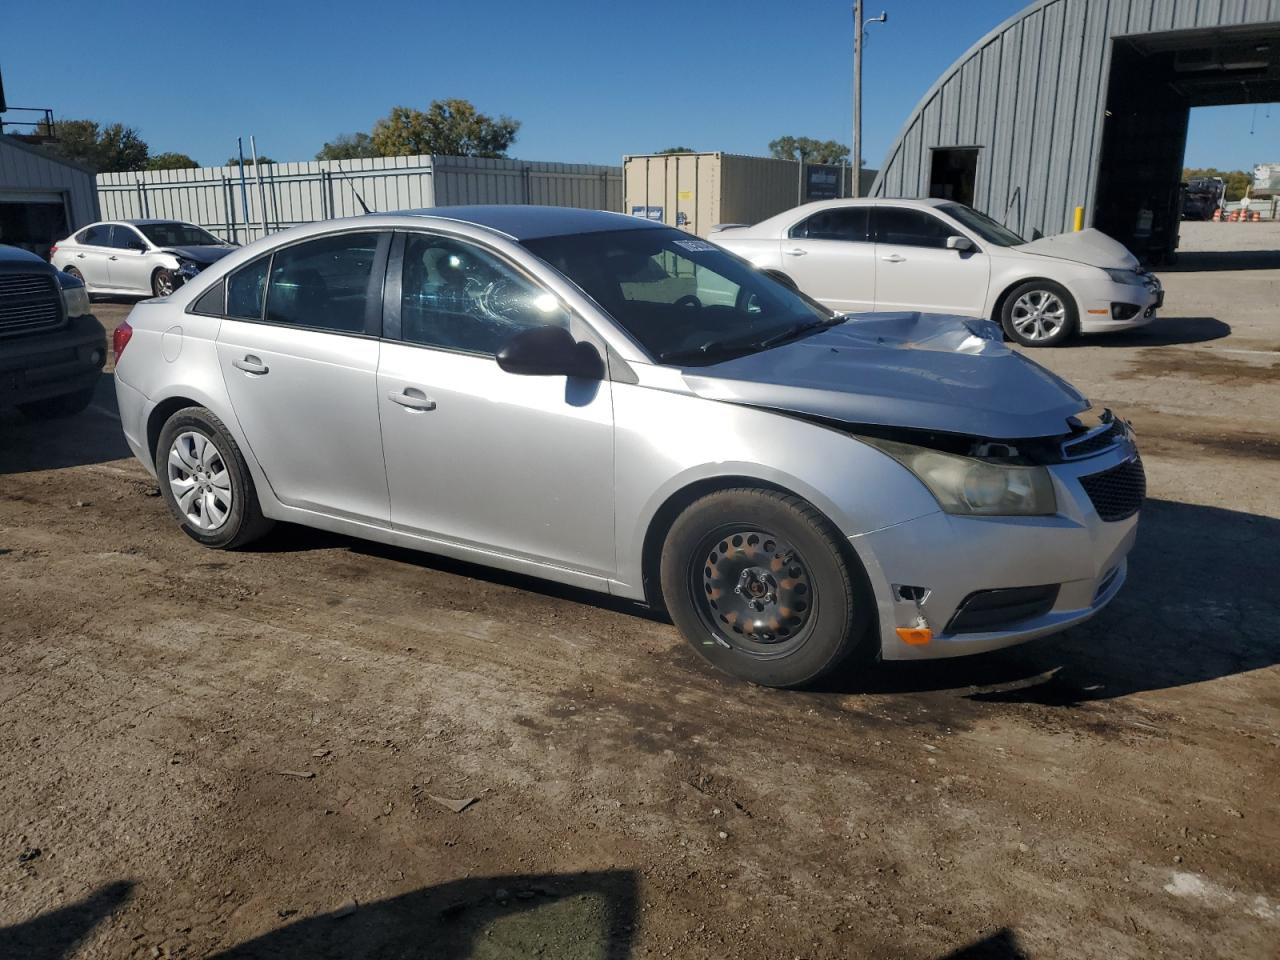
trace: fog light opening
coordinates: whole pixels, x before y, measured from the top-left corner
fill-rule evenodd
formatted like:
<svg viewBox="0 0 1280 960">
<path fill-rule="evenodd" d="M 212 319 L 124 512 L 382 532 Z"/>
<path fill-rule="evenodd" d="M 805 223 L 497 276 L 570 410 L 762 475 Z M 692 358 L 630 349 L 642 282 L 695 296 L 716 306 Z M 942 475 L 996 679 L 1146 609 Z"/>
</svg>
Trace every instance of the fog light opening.
<svg viewBox="0 0 1280 960">
<path fill-rule="evenodd" d="M 1111 315 L 1114 320 L 1127 320 L 1133 318 L 1141 309 L 1139 305 L 1126 303 L 1113 303 L 1111 306 Z"/>
<path fill-rule="evenodd" d="M 905 585 L 894 585 L 895 596 L 900 601 L 912 603 L 919 605 L 926 601 L 930 593 L 930 589 L 921 586 Z"/>
</svg>

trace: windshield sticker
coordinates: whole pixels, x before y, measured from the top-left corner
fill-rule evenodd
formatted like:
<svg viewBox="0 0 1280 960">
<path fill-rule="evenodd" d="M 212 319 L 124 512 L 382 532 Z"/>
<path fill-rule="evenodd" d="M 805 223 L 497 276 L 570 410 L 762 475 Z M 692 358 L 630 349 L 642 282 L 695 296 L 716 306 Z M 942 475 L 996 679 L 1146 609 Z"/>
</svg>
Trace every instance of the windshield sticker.
<svg viewBox="0 0 1280 960">
<path fill-rule="evenodd" d="M 712 244 L 706 241 L 694 239 L 695 240 L 681 240 L 673 241 L 675 245 L 691 252 L 714 252 L 717 248 Z"/>
</svg>

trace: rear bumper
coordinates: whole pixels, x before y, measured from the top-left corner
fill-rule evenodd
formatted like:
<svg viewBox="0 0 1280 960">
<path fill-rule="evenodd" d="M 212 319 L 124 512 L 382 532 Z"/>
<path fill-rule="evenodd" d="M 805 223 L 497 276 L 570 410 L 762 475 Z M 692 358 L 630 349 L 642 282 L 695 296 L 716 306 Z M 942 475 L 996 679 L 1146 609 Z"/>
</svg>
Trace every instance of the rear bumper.
<svg viewBox="0 0 1280 960">
<path fill-rule="evenodd" d="M 92 315 L 72 319 L 65 328 L 52 332 L 10 339 L 0 339 L 0 406 L 9 406 L 64 395 L 95 386 L 105 362 L 107 351 L 105 329 Z"/>
</svg>

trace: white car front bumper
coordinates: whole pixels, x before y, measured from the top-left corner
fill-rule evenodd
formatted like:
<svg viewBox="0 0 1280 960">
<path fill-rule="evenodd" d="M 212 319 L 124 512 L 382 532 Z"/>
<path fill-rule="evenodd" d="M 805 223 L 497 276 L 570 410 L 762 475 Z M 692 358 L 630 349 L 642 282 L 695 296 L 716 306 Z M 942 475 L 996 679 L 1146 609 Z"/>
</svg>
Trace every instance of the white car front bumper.
<svg viewBox="0 0 1280 960">
<path fill-rule="evenodd" d="M 1108 279 L 1076 284 L 1072 292 L 1076 299 L 1079 311 L 1080 331 L 1087 334 L 1130 329 L 1146 325 L 1155 319 L 1158 309 L 1163 305 L 1164 291 L 1159 279 L 1151 274 L 1143 274 L 1143 284 L 1118 283 Z"/>
</svg>

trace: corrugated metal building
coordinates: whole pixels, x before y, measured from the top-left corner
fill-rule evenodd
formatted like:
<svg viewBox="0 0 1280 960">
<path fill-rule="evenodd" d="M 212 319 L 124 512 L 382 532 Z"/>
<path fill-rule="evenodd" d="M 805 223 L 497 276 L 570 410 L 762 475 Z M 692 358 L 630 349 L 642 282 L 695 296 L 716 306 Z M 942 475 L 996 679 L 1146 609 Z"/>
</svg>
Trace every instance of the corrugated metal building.
<svg viewBox="0 0 1280 960">
<path fill-rule="evenodd" d="M 1038 0 L 979 40 L 931 88 L 913 112 L 889 152 L 873 189 L 873 196 L 949 196 L 974 205 L 1025 236 L 1071 230 L 1075 207 L 1084 207 L 1086 221 L 1157 261 L 1176 246 L 1181 168 L 1191 107 L 1280 100 L 1280 0 Z"/>
<path fill-rule="evenodd" d="M 9 136 L 0 135 L 0 243 L 21 247 L 47 257 L 50 246 L 81 226 L 98 219 L 98 205 L 93 170 L 60 158 L 45 149 Z"/>
<path fill-rule="evenodd" d="M 173 218 L 196 223 L 228 239 L 245 242 L 298 224 L 363 213 L 357 193 L 372 210 L 383 211 L 477 203 L 525 203 L 621 211 L 622 203 L 622 168 L 602 165 L 533 162 L 518 160 L 421 155 L 417 156 L 267 164 L 259 170 L 246 166 L 243 185 L 239 166 L 99 174 L 96 185 L 104 219 Z"/>
</svg>

